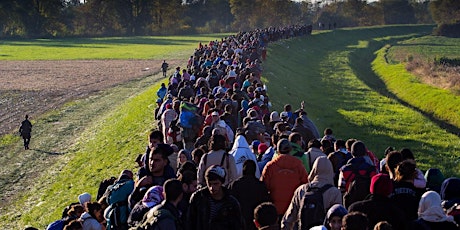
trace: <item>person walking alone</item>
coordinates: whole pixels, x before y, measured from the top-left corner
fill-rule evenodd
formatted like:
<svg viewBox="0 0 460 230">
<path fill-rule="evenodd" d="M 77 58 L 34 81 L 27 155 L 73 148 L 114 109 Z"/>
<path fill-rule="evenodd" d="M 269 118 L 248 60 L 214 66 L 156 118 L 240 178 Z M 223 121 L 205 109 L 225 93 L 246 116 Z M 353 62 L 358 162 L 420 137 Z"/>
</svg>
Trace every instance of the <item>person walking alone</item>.
<svg viewBox="0 0 460 230">
<path fill-rule="evenodd" d="M 24 146 L 25 150 L 28 150 L 29 148 L 30 138 L 31 140 L 32 125 L 30 121 L 28 119 L 28 114 L 27 116 L 26 114 L 24 122 L 23 120 L 19 129 L 20 136 L 23 138 L 24 142 Z"/>
<path fill-rule="evenodd" d="M 169 66 L 169 64 L 164 60 L 161 66 L 162 71 L 163 75 L 163 77 L 166 77 L 166 73 Z"/>
</svg>

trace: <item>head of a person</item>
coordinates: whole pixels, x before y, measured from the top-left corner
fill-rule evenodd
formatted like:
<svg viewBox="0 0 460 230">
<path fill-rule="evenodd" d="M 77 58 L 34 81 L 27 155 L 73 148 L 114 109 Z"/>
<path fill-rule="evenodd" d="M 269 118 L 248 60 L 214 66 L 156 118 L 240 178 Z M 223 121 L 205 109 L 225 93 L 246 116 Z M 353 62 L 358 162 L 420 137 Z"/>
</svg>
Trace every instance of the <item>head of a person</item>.
<svg viewBox="0 0 460 230">
<path fill-rule="evenodd" d="M 281 154 L 289 154 L 291 152 L 292 148 L 292 146 L 288 139 L 282 138 L 284 139 L 280 139 L 277 144 L 277 151 Z"/>
<path fill-rule="evenodd" d="M 388 174 L 378 173 L 380 174 L 377 174 L 371 178 L 370 191 L 371 194 L 376 195 L 387 197 L 392 193 L 393 189 L 393 182 L 390 178 Z"/>
<path fill-rule="evenodd" d="M 450 207 L 456 203 L 460 203 L 460 178 L 453 177 L 447 178 L 449 179 L 444 180 L 441 186 L 441 189 L 440 194 L 443 201 L 443 206 L 445 209 L 449 209 Z"/>
<path fill-rule="evenodd" d="M 342 226 L 342 219 L 348 212 L 346 208 L 340 204 L 335 204 L 327 211 L 324 223 L 324 226 L 328 226 L 330 230 L 340 230 Z"/>
<path fill-rule="evenodd" d="M 182 149 L 181 149 L 178 154 L 178 160 L 180 161 L 177 161 L 181 163 L 179 164 L 183 164 L 187 161 L 187 157 L 186 150 Z"/>
<path fill-rule="evenodd" d="M 285 104 L 284 107 L 284 111 L 288 112 L 292 111 L 292 106 L 289 104 Z"/>
<path fill-rule="evenodd" d="M 362 157 L 366 155 L 367 153 L 366 147 L 365 147 L 364 143 L 360 141 L 355 141 L 351 147 L 351 153 L 354 158 L 358 157 Z"/>
<path fill-rule="evenodd" d="M 220 119 L 220 115 L 218 111 L 215 111 L 211 112 L 212 123 L 215 123 L 219 121 Z"/>
<path fill-rule="evenodd" d="M 67 215 L 68 217 L 73 218 L 79 218 L 84 212 L 85 211 L 83 206 L 79 204 L 75 204 L 70 206 L 72 207 L 68 210 Z"/>
<path fill-rule="evenodd" d="M 278 216 L 276 208 L 274 204 L 270 202 L 266 202 L 259 204 L 254 210 L 254 222 L 257 228 L 262 229 L 260 228 L 276 225 L 278 221 Z"/>
<path fill-rule="evenodd" d="M 192 152 L 192 154 L 191 152 L 193 162 L 197 165 L 199 164 L 202 157 L 205 153 L 202 148 L 195 148 Z"/>
<path fill-rule="evenodd" d="M 85 209 L 88 214 L 92 217 L 100 222 L 101 222 L 104 220 L 103 213 L 104 210 L 102 208 L 101 204 L 100 204 L 97 202 L 89 202 L 85 203 Z"/>
<path fill-rule="evenodd" d="M 179 175 L 178 179 L 182 184 L 182 188 L 184 193 L 187 194 L 191 194 L 197 190 L 197 177 L 195 172 L 188 170 Z"/>
<path fill-rule="evenodd" d="M 91 201 L 91 195 L 88 193 L 87 192 L 80 194 L 78 197 L 79 202 L 82 206 L 86 205 L 84 204 Z"/>
<path fill-rule="evenodd" d="M 325 156 L 321 156 L 316 158 L 312 166 L 311 171 L 308 177 L 309 181 L 312 182 L 321 182 L 327 184 L 332 184 L 334 183 L 333 176 L 334 178 L 334 173 L 332 164 L 330 160 Z"/>
<path fill-rule="evenodd" d="M 255 177 L 256 167 L 256 163 L 252 160 L 246 160 L 243 164 L 243 170 L 242 172 L 244 176 L 248 176 Z"/>
<path fill-rule="evenodd" d="M 337 151 L 343 148 L 346 148 L 346 143 L 345 141 L 341 139 L 337 139 L 334 144 L 334 149 Z"/>
<path fill-rule="evenodd" d="M 257 150 L 258 154 L 264 154 L 266 150 L 267 150 L 269 146 L 265 143 L 262 143 L 258 145 L 258 149 Z"/>
<path fill-rule="evenodd" d="M 297 117 L 295 121 L 295 124 L 298 125 L 303 125 L 304 121 L 301 117 Z"/>
<path fill-rule="evenodd" d="M 166 180 L 163 186 L 163 190 L 164 196 L 166 201 L 173 202 L 178 202 L 182 199 L 183 195 L 183 191 L 182 184 L 178 179 L 169 179 L 167 180 Z"/>
<path fill-rule="evenodd" d="M 158 144 L 163 143 L 164 138 L 163 133 L 159 130 L 153 130 L 149 135 L 149 147 L 152 148 L 156 147 Z"/>
<path fill-rule="evenodd" d="M 419 218 L 426 219 L 429 217 L 433 217 L 433 215 L 439 215 L 439 217 L 446 217 L 444 213 L 444 211 L 441 205 L 441 197 L 437 192 L 431 191 L 426 191 L 422 196 L 419 202 L 418 211 Z"/>
<path fill-rule="evenodd" d="M 212 135 L 209 141 L 209 148 L 214 151 L 223 150 L 227 149 L 226 148 L 226 139 L 223 135 L 219 134 L 214 134 L 216 135 Z"/>
<path fill-rule="evenodd" d="M 77 220 L 72 220 L 64 226 L 63 230 L 81 230 L 83 229 L 82 224 L 82 222 Z"/>
<path fill-rule="evenodd" d="M 444 180 L 445 179 L 443 174 L 439 169 L 435 168 L 431 168 L 427 170 L 424 176 L 424 177 L 426 181 L 426 189 L 428 190 L 432 190 L 437 192 L 440 193 L 440 190 L 442 183 Z"/>
<path fill-rule="evenodd" d="M 320 141 L 316 139 L 313 139 L 309 140 L 307 147 L 308 149 L 313 148 L 318 148 L 318 149 L 322 147 L 320 146 L 322 146 Z"/>
<path fill-rule="evenodd" d="M 347 150 L 347 151 L 351 152 L 351 146 L 354 145 L 352 144 L 358 140 L 351 138 L 347 140 L 345 145 Z"/>
<path fill-rule="evenodd" d="M 123 169 L 118 178 L 118 180 L 129 180 L 133 179 L 133 175 L 132 171 L 125 169 L 124 171 Z"/>
<path fill-rule="evenodd" d="M 405 160 L 400 163 L 396 168 L 395 173 L 395 178 L 394 180 L 398 182 L 405 181 L 414 183 L 413 182 L 414 180 L 417 175 L 416 166 L 415 162 L 416 161 L 408 159 L 410 160 Z"/>
<path fill-rule="evenodd" d="M 379 222 L 374 226 L 374 230 L 393 230 L 393 228 L 391 224 L 389 222 L 385 221 L 381 221 Z"/>
<path fill-rule="evenodd" d="M 289 141 L 292 143 L 299 144 L 297 145 L 302 145 L 302 138 L 301 134 L 297 132 L 294 132 L 290 134 L 289 137 Z"/>
<path fill-rule="evenodd" d="M 159 144 L 151 151 L 150 155 L 149 164 L 151 173 L 155 176 L 160 176 L 164 173 L 164 169 L 169 162 L 168 160 L 168 156 L 172 154 L 174 150 L 168 145 L 166 144 Z"/>
<path fill-rule="evenodd" d="M 326 128 L 324 131 L 324 135 L 332 135 L 333 133 L 332 129 L 330 128 Z"/>
<path fill-rule="evenodd" d="M 207 186 L 208 189 L 211 194 L 211 196 L 218 196 L 223 193 L 223 191 L 222 186 L 225 181 L 226 172 L 224 168 L 220 166 L 216 165 L 209 166 L 205 173 L 205 178 Z"/>
<path fill-rule="evenodd" d="M 413 152 L 408 148 L 404 148 L 400 150 L 401 154 L 402 154 L 403 160 L 410 159 L 415 160 L 415 158 Z"/>
<path fill-rule="evenodd" d="M 149 188 L 144 195 L 142 202 L 143 205 L 149 208 L 151 208 L 161 203 L 164 199 L 163 191 L 163 187 L 158 185 L 156 185 Z"/>
<path fill-rule="evenodd" d="M 368 219 L 366 215 L 364 213 L 360 212 L 351 212 L 347 214 L 346 214 L 342 220 L 342 230 L 367 230 L 368 228 Z"/>
<path fill-rule="evenodd" d="M 398 151 L 390 151 L 392 152 L 388 153 L 385 159 L 386 159 L 385 167 L 387 172 L 389 172 L 394 178 L 395 172 L 395 170 L 399 163 L 401 163 L 403 160 L 402 154 Z"/>
</svg>

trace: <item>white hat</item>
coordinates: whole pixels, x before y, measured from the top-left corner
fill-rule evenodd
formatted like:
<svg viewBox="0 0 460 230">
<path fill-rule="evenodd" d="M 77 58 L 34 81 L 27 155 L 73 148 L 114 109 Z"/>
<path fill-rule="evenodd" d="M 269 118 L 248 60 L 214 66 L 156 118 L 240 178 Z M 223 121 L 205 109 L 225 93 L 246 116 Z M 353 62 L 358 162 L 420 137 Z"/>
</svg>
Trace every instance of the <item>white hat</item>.
<svg viewBox="0 0 460 230">
<path fill-rule="evenodd" d="M 90 202 L 91 200 L 91 196 L 90 194 L 85 192 L 85 193 L 79 195 L 78 198 L 80 204 L 83 205 L 87 202 Z"/>
</svg>

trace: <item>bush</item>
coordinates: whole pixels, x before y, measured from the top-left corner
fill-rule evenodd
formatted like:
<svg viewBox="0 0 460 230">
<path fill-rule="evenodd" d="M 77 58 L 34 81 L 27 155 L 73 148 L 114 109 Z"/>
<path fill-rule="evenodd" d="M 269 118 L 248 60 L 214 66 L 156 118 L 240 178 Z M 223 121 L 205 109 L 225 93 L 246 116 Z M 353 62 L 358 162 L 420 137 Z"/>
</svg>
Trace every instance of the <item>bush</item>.
<svg viewBox="0 0 460 230">
<path fill-rule="evenodd" d="M 445 65 L 454 67 L 455 66 L 460 66 L 460 59 L 456 58 L 450 59 L 452 58 L 442 57 L 440 58 L 435 58 L 435 64 L 440 65 Z"/>
<path fill-rule="evenodd" d="M 456 38 L 460 38 L 460 23 L 456 23 L 458 24 L 440 24 L 433 32 L 434 35 L 438 36 L 442 36 Z"/>
</svg>

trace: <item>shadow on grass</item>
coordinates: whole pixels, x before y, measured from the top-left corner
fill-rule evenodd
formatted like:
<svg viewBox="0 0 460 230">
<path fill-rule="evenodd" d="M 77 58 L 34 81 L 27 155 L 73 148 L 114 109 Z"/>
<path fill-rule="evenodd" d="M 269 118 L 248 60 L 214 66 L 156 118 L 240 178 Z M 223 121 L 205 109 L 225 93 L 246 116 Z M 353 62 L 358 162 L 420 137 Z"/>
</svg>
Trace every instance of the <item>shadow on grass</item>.
<svg viewBox="0 0 460 230">
<path fill-rule="evenodd" d="M 372 69 L 371 64 L 376 57 L 377 56 L 373 53 L 382 47 L 384 47 L 382 43 L 371 41 L 369 44 L 369 48 L 365 49 L 356 49 L 351 53 L 349 58 L 350 62 L 350 65 L 356 76 L 368 86 L 377 92 L 381 95 L 395 100 L 402 105 L 418 112 L 443 129 L 456 136 L 460 136 L 460 128 L 453 125 L 445 121 L 439 119 L 433 116 L 433 114 L 428 113 L 406 102 L 388 90 L 384 82 L 376 75 Z M 384 43 L 395 43 L 400 39 L 393 39 L 392 40 L 388 40 Z"/>
<path fill-rule="evenodd" d="M 44 150 L 38 149 L 28 149 L 30 150 L 38 152 L 43 153 L 50 155 L 63 155 L 67 153 L 63 152 L 52 152 Z"/>
</svg>

